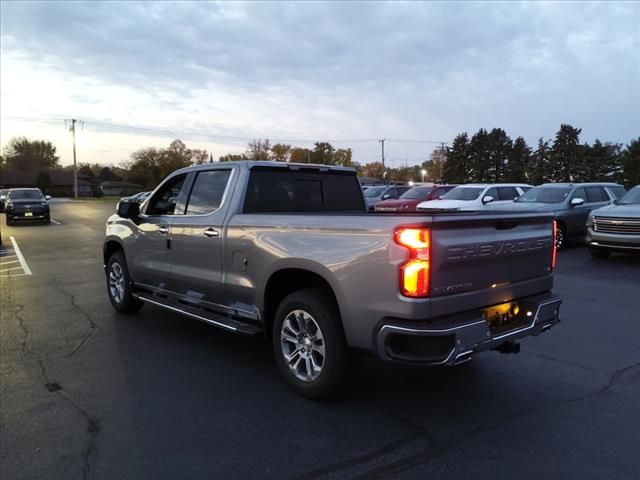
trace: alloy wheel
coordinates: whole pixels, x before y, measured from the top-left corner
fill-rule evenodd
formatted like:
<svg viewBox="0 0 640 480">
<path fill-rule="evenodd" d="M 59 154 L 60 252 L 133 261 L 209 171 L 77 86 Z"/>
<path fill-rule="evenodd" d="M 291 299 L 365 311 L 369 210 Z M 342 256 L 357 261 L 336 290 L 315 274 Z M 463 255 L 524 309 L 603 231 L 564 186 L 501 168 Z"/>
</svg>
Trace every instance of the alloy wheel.
<svg viewBox="0 0 640 480">
<path fill-rule="evenodd" d="M 316 380 L 322 372 L 325 360 L 325 344 L 323 334 L 314 318 L 308 312 L 298 309 L 290 312 L 283 322 L 280 334 L 280 341 L 283 356 L 287 365 L 296 378 L 305 382 L 311 382 Z"/>
</svg>

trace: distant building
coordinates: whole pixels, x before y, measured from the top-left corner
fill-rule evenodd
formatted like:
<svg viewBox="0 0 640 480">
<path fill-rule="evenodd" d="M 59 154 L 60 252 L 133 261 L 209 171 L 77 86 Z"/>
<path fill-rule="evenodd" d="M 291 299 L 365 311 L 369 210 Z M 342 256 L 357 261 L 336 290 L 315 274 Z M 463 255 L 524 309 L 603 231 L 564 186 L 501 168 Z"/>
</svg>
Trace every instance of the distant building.
<svg viewBox="0 0 640 480">
<path fill-rule="evenodd" d="M 129 196 L 139 192 L 143 190 L 142 186 L 134 183 L 123 181 L 105 181 L 99 184 L 100 191 L 106 196 Z"/>
<path fill-rule="evenodd" d="M 22 188 L 37 187 L 41 189 L 44 194 L 60 197 L 70 197 L 74 195 L 74 188 L 73 173 L 65 170 L 50 170 L 44 173 L 49 177 L 43 177 L 39 172 L 25 171 L 4 171 L 0 172 L 0 188 Z M 78 176 L 78 196 L 93 196 L 95 189 L 95 185 L 85 178 Z"/>
</svg>

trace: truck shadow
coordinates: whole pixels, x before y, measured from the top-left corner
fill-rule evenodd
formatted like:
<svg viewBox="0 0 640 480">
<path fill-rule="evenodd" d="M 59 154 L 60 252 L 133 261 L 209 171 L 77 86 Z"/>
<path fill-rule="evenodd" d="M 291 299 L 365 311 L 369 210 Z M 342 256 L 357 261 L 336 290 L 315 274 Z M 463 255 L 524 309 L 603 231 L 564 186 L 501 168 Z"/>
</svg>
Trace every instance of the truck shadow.
<svg viewBox="0 0 640 480">
<path fill-rule="evenodd" d="M 237 478 L 255 477 L 255 464 L 262 465 L 265 478 L 287 478 L 313 472 L 324 465 L 346 468 L 343 462 L 408 437 L 427 448 L 433 441 L 444 444 L 472 429 L 511 415 L 525 414 L 570 394 L 565 367 L 549 372 L 549 362 L 531 357 L 487 353 L 473 362 L 452 368 L 418 368 L 386 364 L 371 357 L 364 357 L 352 376 L 344 396 L 332 402 L 317 402 L 304 399 L 291 392 L 279 377 L 269 343 L 261 338 L 243 338 L 146 305 L 138 316 L 114 316 L 121 365 L 126 379 L 126 398 L 121 399 L 130 416 L 139 473 L 146 477 L 183 477 L 187 468 L 204 476 L 228 476 L 232 471 Z M 249 452 L 252 458 L 248 463 L 245 457 Z"/>
</svg>

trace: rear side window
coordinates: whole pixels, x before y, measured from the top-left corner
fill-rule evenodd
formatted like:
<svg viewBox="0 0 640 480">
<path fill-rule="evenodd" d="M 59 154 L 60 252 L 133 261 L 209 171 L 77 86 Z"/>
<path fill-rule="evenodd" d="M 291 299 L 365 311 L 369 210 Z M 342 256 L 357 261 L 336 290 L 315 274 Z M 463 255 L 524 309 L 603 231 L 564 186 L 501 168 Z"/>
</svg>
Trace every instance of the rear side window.
<svg viewBox="0 0 640 480">
<path fill-rule="evenodd" d="M 514 187 L 498 187 L 498 195 L 500 200 L 512 200 L 519 195 Z"/>
<path fill-rule="evenodd" d="M 608 198 L 605 193 L 601 187 L 586 187 L 587 195 L 587 201 L 591 203 L 592 202 L 601 202 L 608 201 Z"/>
<path fill-rule="evenodd" d="M 189 197 L 186 212 L 187 215 L 201 215 L 211 213 L 215 211 L 221 206 L 222 199 L 232 170 L 211 170 L 198 172 Z"/>
<path fill-rule="evenodd" d="M 244 206 L 244 213 L 295 212 L 364 212 L 365 208 L 359 183 L 355 174 L 338 172 L 323 172 L 311 170 L 304 170 L 296 171 L 280 168 L 255 168 L 251 170 Z"/>
</svg>

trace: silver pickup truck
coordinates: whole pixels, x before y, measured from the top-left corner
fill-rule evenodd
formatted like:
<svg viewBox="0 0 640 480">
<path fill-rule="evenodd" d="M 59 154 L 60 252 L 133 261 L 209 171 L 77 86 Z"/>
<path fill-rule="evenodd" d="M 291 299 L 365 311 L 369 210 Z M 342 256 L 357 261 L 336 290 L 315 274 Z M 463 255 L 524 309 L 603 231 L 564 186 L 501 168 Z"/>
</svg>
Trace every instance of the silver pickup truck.
<svg viewBox="0 0 640 480">
<path fill-rule="evenodd" d="M 370 352 L 384 360 L 424 365 L 456 365 L 484 350 L 518 351 L 517 339 L 544 332 L 559 321 L 560 298 L 551 293 L 555 260 L 554 223 L 549 214 L 529 213 L 446 212 L 409 214 L 368 213 L 355 171 L 349 168 L 267 162 L 231 162 L 187 167 L 168 176 L 142 204 L 125 200 L 118 204 L 117 213 L 107 220 L 104 259 L 109 298 L 116 311 L 136 312 L 145 302 L 240 334 L 266 336 L 272 339 L 277 366 L 288 384 L 301 395 L 320 399 L 336 394 L 344 383 L 353 352 Z"/>
</svg>

